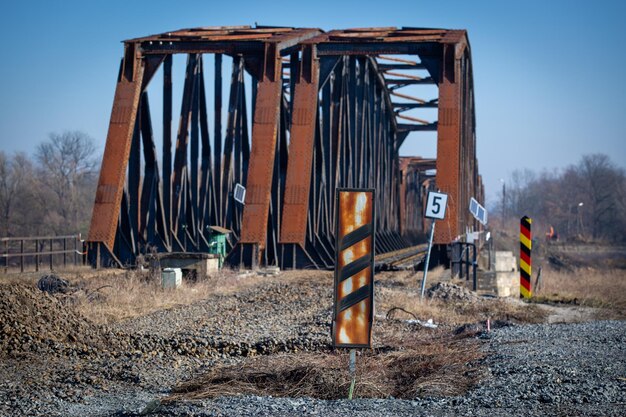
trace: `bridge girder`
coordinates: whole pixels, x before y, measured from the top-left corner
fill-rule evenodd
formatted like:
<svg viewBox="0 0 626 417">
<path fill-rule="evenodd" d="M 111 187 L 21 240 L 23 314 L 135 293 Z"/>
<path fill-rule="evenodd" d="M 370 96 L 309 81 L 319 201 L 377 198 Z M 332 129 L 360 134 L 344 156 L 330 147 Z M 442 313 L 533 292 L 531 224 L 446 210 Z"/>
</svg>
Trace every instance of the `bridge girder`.
<svg viewBox="0 0 626 417">
<path fill-rule="evenodd" d="M 464 208 L 472 195 L 481 201 L 484 193 L 476 164 L 473 89 L 470 52 L 466 32 L 439 29 L 389 28 L 352 29 L 323 33 L 320 29 L 223 27 L 180 30 L 126 41 L 116 92 L 88 241 L 93 264 L 133 264 L 137 255 L 154 251 L 208 251 L 208 226 L 219 226 L 232 230 L 230 263 L 247 265 L 274 264 L 284 267 L 333 267 L 335 187 L 375 188 L 384 192 L 377 192 L 377 253 L 396 250 L 412 243 L 418 222 L 412 217 L 408 226 L 406 216 L 422 216 L 404 181 L 421 169 L 415 163 L 400 167 L 399 149 L 410 132 L 437 131 L 437 149 L 436 178 L 427 178 L 427 187 L 440 189 L 451 195 L 447 224 L 437 228 L 436 242 L 446 245 L 462 234 L 467 226 L 477 227 Z M 162 159 L 158 160 L 147 92 L 148 84 L 159 68 L 163 67 L 163 118 Z M 175 150 L 172 156 L 172 55 L 188 55 Z M 222 129 L 222 56 L 231 56 L 233 63 L 225 133 Z M 213 140 L 209 136 L 209 108 L 203 56 L 210 54 L 214 62 Z M 438 96 L 425 99 L 399 92 L 413 85 L 437 85 Z M 246 206 L 233 202 L 232 189 L 237 182 L 247 186 Z M 437 107 L 438 120 L 424 120 L 404 112 Z M 252 111 L 252 136 L 248 131 L 248 111 Z M 420 61 L 405 59 L 406 54 L 416 56 Z M 414 71 L 428 71 L 425 76 L 414 75 Z M 252 100 L 246 94 L 247 88 L 252 88 Z"/>
</svg>

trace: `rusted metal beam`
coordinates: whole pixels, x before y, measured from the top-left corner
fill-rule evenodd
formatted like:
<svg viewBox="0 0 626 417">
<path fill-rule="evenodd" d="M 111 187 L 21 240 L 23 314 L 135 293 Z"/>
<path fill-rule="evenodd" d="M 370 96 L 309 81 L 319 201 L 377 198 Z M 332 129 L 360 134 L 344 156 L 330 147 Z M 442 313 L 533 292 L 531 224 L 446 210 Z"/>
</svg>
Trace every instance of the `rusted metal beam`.
<svg viewBox="0 0 626 417">
<path fill-rule="evenodd" d="M 422 53 L 431 53 L 441 48 L 440 44 L 436 42 L 426 42 L 422 43 L 414 42 L 368 42 L 364 43 L 322 43 L 318 45 L 318 56 L 333 55 L 372 55 L 389 54 L 412 55 L 418 55 Z"/>
<path fill-rule="evenodd" d="M 438 122 L 434 122 L 434 123 L 414 125 L 415 124 L 405 124 L 399 123 L 398 126 L 398 131 L 404 132 L 405 131 L 438 131 Z"/>
<path fill-rule="evenodd" d="M 252 145 L 248 170 L 246 204 L 243 212 L 242 231 L 239 243 L 253 245 L 244 262 L 254 265 L 259 262 L 266 245 L 268 220 L 270 205 L 273 175 L 281 105 L 281 95 L 283 87 L 282 76 L 282 64 L 281 51 L 294 46 L 301 42 L 317 35 L 320 31 L 310 30 L 298 30 L 290 33 L 276 35 L 266 43 L 264 52 L 262 70 L 256 95 L 254 117 L 252 131 Z"/>
<path fill-rule="evenodd" d="M 459 50 L 464 50 L 464 45 L 460 43 L 463 34 L 455 31 L 447 38 L 448 43 L 444 44 L 442 72 L 443 72 L 439 86 L 439 102 L 437 156 L 437 173 L 436 180 L 437 188 L 449 195 L 446 219 L 437 221 L 440 223 L 436 229 L 434 240 L 436 244 L 446 244 L 458 239 L 464 231 L 461 227 L 465 224 L 463 214 L 468 210 L 462 210 L 469 201 L 467 194 L 462 192 L 463 181 L 465 174 L 468 155 L 462 152 L 468 141 L 474 141 L 473 132 L 469 138 L 468 126 L 463 123 L 466 110 L 463 106 L 463 94 L 469 86 L 464 84 L 463 55 L 459 55 Z"/>
<path fill-rule="evenodd" d="M 126 175 L 126 171 L 136 119 L 144 73 L 144 64 L 136 44 L 128 43 L 125 46 L 125 56 L 122 62 L 120 74 L 117 84 L 104 154 L 98 184 L 88 241 L 104 244 L 108 250 L 112 252 L 115 240 L 116 230 Z"/>
<path fill-rule="evenodd" d="M 293 91 L 293 109 L 291 121 L 289 154 L 283 210 L 282 225 L 280 236 L 280 243 L 296 243 L 305 248 L 307 218 L 311 181 L 314 144 L 315 139 L 318 102 L 319 72 L 319 64 L 314 45 L 308 45 L 302 48 L 302 58 Z"/>
<path fill-rule="evenodd" d="M 259 83 L 255 106 L 255 112 L 252 133 L 252 145 L 247 182 L 246 205 L 244 209 L 242 231 L 240 243 L 257 244 L 260 251 L 265 247 L 266 239 L 272 177 L 274 165 L 276 142 L 278 129 L 282 82 L 280 78 L 282 63 L 276 45 L 267 45 L 265 53 L 264 70 L 262 79 Z"/>
</svg>

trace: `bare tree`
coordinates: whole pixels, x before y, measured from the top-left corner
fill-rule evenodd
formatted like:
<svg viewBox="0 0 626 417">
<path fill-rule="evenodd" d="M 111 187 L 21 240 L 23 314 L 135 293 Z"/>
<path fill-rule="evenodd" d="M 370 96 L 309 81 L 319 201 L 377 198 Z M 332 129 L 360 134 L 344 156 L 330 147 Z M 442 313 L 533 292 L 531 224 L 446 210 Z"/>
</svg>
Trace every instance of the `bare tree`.
<svg viewBox="0 0 626 417">
<path fill-rule="evenodd" d="M 530 207 L 535 207 L 537 203 L 536 196 L 533 192 L 533 187 L 529 186 L 537 181 L 537 175 L 532 171 L 528 169 L 523 170 L 517 170 L 513 172 L 507 184 L 506 208 L 505 212 L 518 218 L 524 215 L 528 212 Z"/>
<path fill-rule="evenodd" d="M 55 233 L 66 233 L 84 228 L 90 212 L 95 184 L 96 170 L 95 148 L 93 139 L 86 134 L 78 131 L 69 131 L 61 134 L 51 133 L 49 141 L 40 144 L 36 151 L 36 159 L 39 165 L 39 180 L 44 187 L 41 191 L 40 197 L 48 201 L 47 220 Z"/>
<path fill-rule="evenodd" d="M 619 225 L 620 211 L 620 200 L 625 180 L 624 171 L 615 167 L 607 155 L 598 154 L 583 156 L 578 170 L 587 194 L 588 203 L 584 211 L 589 221 L 588 227 L 593 238 L 608 238 L 613 239 L 617 237 L 615 233 L 615 226 Z M 618 234 L 622 235 L 624 231 L 620 230 Z"/>
<path fill-rule="evenodd" d="M 543 172 L 538 176 L 528 171 L 515 171 L 507 183 L 507 207 L 506 212 L 513 216 L 519 217 L 527 215 L 533 218 L 533 224 L 538 226 L 535 230 L 549 229 L 552 225 L 560 236 L 569 239 L 580 238 L 584 239 L 605 240 L 614 242 L 626 241 L 626 175 L 623 170 L 615 166 L 605 154 L 584 155 L 578 164 L 567 167 L 563 171 Z"/>
<path fill-rule="evenodd" d="M 34 179 L 34 172 L 32 164 L 28 157 L 22 153 L 17 153 L 11 158 L 0 150 L 0 202 L 1 224 L 1 232 L 3 236 L 12 236 L 17 229 L 21 231 L 19 218 L 23 217 L 26 202 L 31 201 Z"/>
</svg>

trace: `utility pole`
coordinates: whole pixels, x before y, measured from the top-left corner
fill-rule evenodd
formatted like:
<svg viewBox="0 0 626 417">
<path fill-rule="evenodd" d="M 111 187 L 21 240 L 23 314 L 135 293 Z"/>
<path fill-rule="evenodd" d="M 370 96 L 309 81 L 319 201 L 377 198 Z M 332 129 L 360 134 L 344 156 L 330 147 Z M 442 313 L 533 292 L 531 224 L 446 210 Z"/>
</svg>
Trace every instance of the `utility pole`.
<svg viewBox="0 0 626 417">
<path fill-rule="evenodd" d="M 581 207 L 584 205 L 582 201 L 578 203 L 577 212 L 578 217 L 577 226 L 577 232 L 580 237 L 584 232 L 583 224 L 582 222 L 582 218 Z"/>
<path fill-rule="evenodd" d="M 500 180 L 502 183 L 502 222 L 504 226 L 506 215 L 505 209 L 506 207 L 505 203 L 506 199 L 506 190 L 505 183 L 504 179 L 501 178 Z"/>
</svg>

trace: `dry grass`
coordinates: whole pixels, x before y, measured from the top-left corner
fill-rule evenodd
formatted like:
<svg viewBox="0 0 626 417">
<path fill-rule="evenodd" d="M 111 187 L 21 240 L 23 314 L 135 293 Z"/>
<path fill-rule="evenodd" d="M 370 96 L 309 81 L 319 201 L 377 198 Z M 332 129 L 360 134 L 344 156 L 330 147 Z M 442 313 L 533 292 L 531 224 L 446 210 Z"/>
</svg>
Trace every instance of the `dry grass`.
<svg viewBox="0 0 626 417">
<path fill-rule="evenodd" d="M 7 283 L 28 283 L 34 286 L 41 276 L 52 273 L 70 282 L 74 291 L 66 296 L 77 308 L 80 313 L 88 319 L 97 324 L 108 324 L 141 316 L 160 310 L 186 305 L 205 299 L 211 295 L 230 294 L 258 284 L 282 280 L 288 280 L 294 284 L 301 281 L 322 280 L 332 286 L 332 274 L 318 271 L 286 271 L 276 277 L 253 274 L 241 275 L 236 270 L 224 269 L 206 280 L 190 281 L 183 278 L 183 285 L 176 290 L 161 289 L 160 276 L 154 276 L 148 271 L 109 269 L 96 270 L 89 267 L 76 267 L 53 272 L 47 271 L 0 275 L 0 281 Z"/>
<path fill-rule="evenodd" d="M 542 284 L 535 292 L 536 301 L 542 301 L 574 304 L 601 308 L 606 310 L 610 310 L 622 317 L 626 317 L 626 270 L 600 270 L 585 268 L 569 272 L 547 269 L 542 272 Z"/>
<path fill-rule="evenodd" d="M 175 290 L 162 288 L 160 284 L 160 275 L 154 276 L 147 271 L 129 270 L 102 270 L 79 274 L 74 277 L 63 276 L 82 290 L 72 295 L 80 312 L 89 319 L 98 324 L 107 324 L 145 315 L 157 311 L 190 304 L 207 298 L 212 295 L 231 294 L 259 284 L 283 280 L 289 280 L 295 284 L 300 281 L 315 279 L 328 279 L 328 274 L 305 271 L 286 271 L 277 276 L 263 276 L 251 273 L 242 275 L 237 271 L 226 268 L 206 279 L 194 281 L 183 279 L 183 285 Z"/>
<path fill-rule="evenodd" d="M 147 271 L 128 270 L 121 273 L 98 274 L 90 277 L 80 277 L 76 282 L 82 290 L 73 296 L 79 311 L 86 317 L 96 323 L 111 323 L 149 314 L 156 311 L 193 303 L 205 299 L 213 294 L 222 294 L 235 292 L 247 286 L 254 285 L 259 282 L 259 277 L 255 276 L 240 277 L 236 272 L 229 270 L 223 270 L 217 275 L 205 280 L 199 280 L 195 282 L 184 279 L 182 286 L 175 290 L 162 288 L 160 284 L 160 277 L 155 277 Z"/>
<path fill-rule="evenodd" d="M 425 298 L 420 301 L 419 292 L 419 283 L 422 277 L 422 272 L 415 274 L 397 272 L 384 279 L 393 280 L 394 285 L 386 286 L 376 290 L 376 304 L 377 314 L 400 320 L 416 318 L 423 321 L 431 319 L 436 323 L 454 327 L 479 322 L 483 322 L 487 319 L 528 323 L 536 323 L 543 322 L 546 316 L 546 312 L 535 305 L 518 302 L 518 300 L 498 299 L 482 299 L 477 297 L 466 301 L 447 301 Z M 428 274 L 427 288 L 439 281 L 445 281 L 449 272 L 442 269 L 436 269 Z M 453 282 L 455 285 L 463 286 L 464 282 Z"/>
<path fill-rule="evenodd" d="M 235 365 L 217 365 L 206 374 L 176 387 L 166 401 L 186 399 L 214 398 L 221 396 L 249 395 L 287 397 L 310 397 L 329 400 L 347 398 L 351 380 L 348 368 L 348 352 L 343 352 L 296 354 L 253 358 Z M 420 396 L 448 396 L 461 394 L 476 383 L 481 372 L 473 370 L 470 363 L 483 357 L 476 341 L 465 339 L 461 341 L 450 339 L 396 346 L 396 350 L 385 352 L 372 350 L 361 352 L 356 362 L 356 382 L 354 397 L 367 398 L 386 398 L 390 397 L 410 399 Z"/>
</svg>

